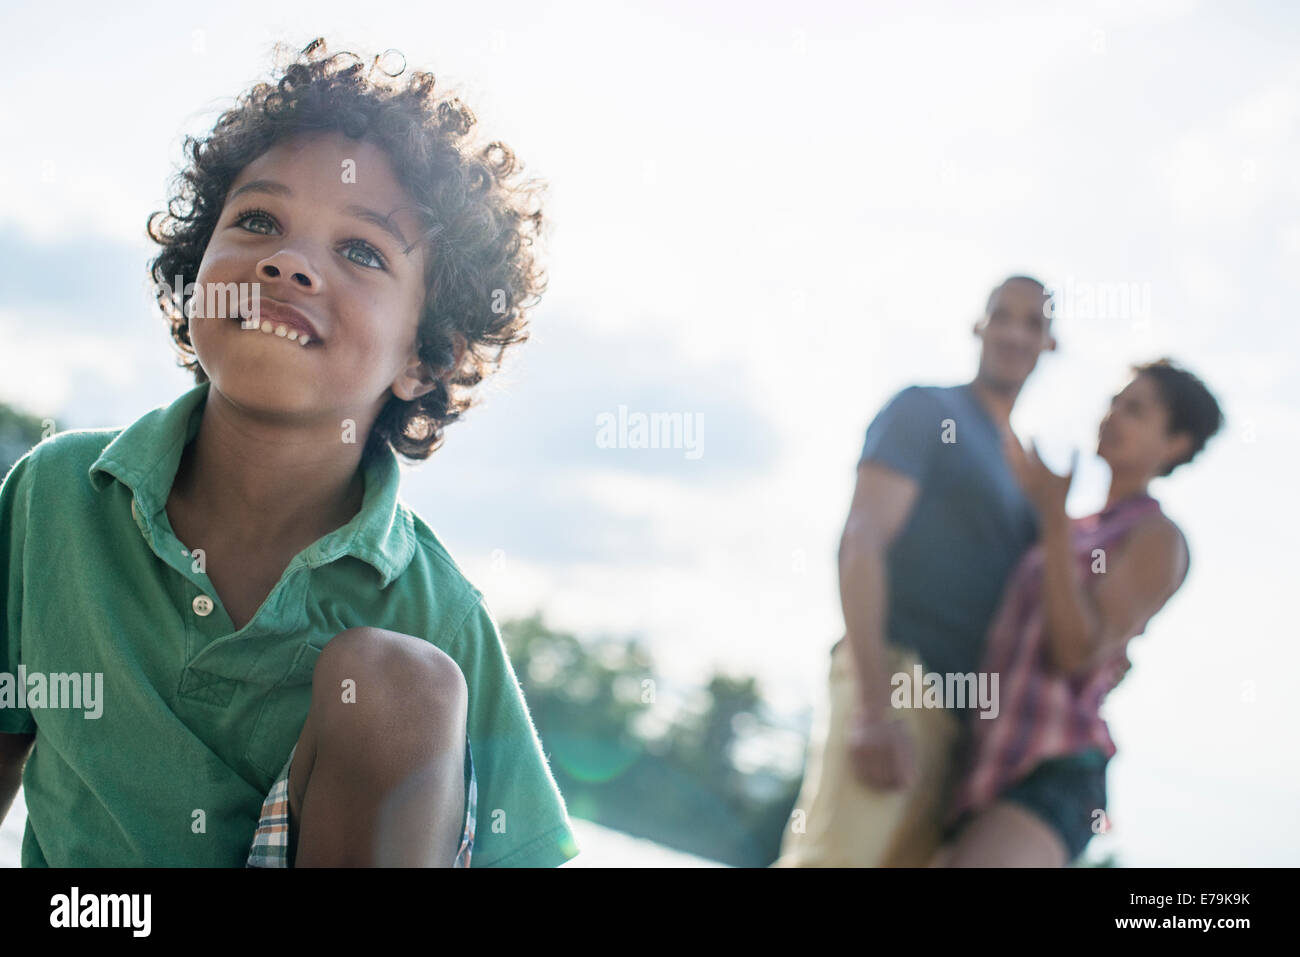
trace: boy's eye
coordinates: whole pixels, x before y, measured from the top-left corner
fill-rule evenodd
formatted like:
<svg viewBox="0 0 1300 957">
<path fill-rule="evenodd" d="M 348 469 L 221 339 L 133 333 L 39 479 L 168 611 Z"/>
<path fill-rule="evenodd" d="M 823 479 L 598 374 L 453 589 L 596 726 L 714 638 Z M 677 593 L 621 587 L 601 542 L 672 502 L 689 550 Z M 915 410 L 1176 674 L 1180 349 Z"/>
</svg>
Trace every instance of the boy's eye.
<svg viewBox="0 0 1300 957">
<path fill-rule="evenodd" d="M 242 225 L 252 220 L 262 220 L 267 222 L 271 222 L 269 215 L 259 210 L 250 210 L 238 215 L 234 221 L 234 225 Z M 255 233 L 259 230 L 253 230 Z"/>
<path fill-rule="evenodd" d="M 346 241 L 344 245 L 344 254 L 349 261 L 366 268 L 373 269 L 386 270 L 386 261 L 382 254 L 371 244 L 363 240 L 354 238 Z M 252 209 L 239 213 L 232 224 L 241 227 L 252 221 L 263 221 L 274 229 L 274 221 L 268 212 L 260 209 Z M 349 255 L 350 251 L 355 248 L 361 248 L 374 262 L 373 266 L 368 260 L 359 260 Z M 249 231 L 262 235 L 269 235 L 269 230 L 250 229 Z"/>
<path fill-rule="evenodd" d="M 381 269 L 385 269 L 385 263 L 383 257 L 373 246 L 361 240 L 349 240 L 347 247 L 348 251 L 355 248 L 360 248 L 376 260 L 377 268 Z M 358 262 L 358 265 L 368 265 L 364 262 Z M 352 259 L 353 263 L 358 260 Z"/>
</svg>

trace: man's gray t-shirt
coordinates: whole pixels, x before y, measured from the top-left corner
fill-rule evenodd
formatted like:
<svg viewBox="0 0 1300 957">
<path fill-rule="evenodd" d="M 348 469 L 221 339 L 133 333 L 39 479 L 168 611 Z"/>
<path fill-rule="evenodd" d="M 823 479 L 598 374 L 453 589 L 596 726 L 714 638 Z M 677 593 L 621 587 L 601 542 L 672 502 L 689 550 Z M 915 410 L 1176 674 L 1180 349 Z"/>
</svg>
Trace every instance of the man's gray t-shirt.
<svg viewBox="0 0 1300 957">
<path fill-rule="evenodd" d="M 912 514 L 887 552 L 888 608 L 885 636 L 888 642 L 915 650 L 928 671 L 963 673 L 978 671 L 988 631 L 1011 572 L 1038 535 L 1036 515 L 1005 460 L 998 427 L 967 384 L 953 387 L 911 386 L 900 392 L 880 411 L 867 430 L 859 465 L 872 461 L 916 480 L 920 490 Z"/>
</svg>

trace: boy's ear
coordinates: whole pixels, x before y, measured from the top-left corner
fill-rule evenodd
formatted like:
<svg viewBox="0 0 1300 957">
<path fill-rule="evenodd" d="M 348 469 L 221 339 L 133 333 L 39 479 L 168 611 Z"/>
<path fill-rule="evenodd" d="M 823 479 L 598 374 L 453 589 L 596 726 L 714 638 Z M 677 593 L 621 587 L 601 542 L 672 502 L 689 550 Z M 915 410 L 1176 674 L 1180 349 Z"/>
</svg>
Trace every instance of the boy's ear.
<svg viewBox="0 0 1300 957">
<path fill-rule="evenodd" d="M 450 365 L 431 376 L 428 365 L 415 356 L 411 364 L 393 388 L 394 395 L 405 401 L 412 401 L 435 389 L 438 379 L 447 382 L 458 372 L 468 344 L 466 337 L 458 332 L 450 332 L 454 353 Z"/>
<path fill-rule="evenodd" d="M 451 365 L 440 373 L 439 377 L 445 380 L 450 379 L 459 369 L 467 348 L 467 338 L 459 332 L 452 332 L 453 354 Z"/>
<path fill-rule="evenodd" d="M 425 375 L 423 364 L 419 364 L 408 369 L 401 375 L 391 388 L 393 395 L 403 401 L 413 401 L 422 397 L 434 389 L 438 380 Z"/>
</svg>

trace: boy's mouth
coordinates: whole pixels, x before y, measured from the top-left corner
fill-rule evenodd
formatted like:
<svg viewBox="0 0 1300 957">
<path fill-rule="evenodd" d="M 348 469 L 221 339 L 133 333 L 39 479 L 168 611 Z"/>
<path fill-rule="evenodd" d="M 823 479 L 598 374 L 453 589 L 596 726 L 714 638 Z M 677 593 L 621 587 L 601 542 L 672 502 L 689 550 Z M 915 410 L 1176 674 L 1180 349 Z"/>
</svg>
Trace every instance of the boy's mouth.
<svg viewBox="0 0 1300 957">
<path fill-rule="evenodd" d="M 254 303 L 251 307 L 246 307 L 241 303 L 239 313 L 246 318 L 253 314 L 257 315 L 258 325 L 254 326 L 251 321 L 244 328 L 260 328 L 265 334 L 271 334 L 307 345 L 323 342 L 314 324 L 305 314 L 290 304 L 262 296 L 259 302 Z"/>
<path fill-rule="evenodd" d="M 264 316 L 259 326 L 251 320 L 236 315 L 235 320 L 239 322 L 242 331 L 281 338 L 289 342 L 294 342 L 305 348 L 312 348 L 321 346 L 322 342 L 306 333 L 284 323 L 277 323 Z"/>
</svg>

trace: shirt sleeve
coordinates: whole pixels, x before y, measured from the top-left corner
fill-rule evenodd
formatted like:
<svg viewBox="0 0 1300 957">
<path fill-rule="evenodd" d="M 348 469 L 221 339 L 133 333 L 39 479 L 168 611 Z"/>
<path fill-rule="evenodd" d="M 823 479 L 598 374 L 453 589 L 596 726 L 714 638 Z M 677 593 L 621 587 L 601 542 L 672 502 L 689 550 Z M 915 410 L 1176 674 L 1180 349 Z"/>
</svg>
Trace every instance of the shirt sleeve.
<svg viewBox="0 0 1300 957">
<path fill-rule="evenodd" d="M 467 728 L 478 787 L 476 826 L 471 867 L 555 867 L 576 856 L 579 850 L 572 832 L 565 803 L 552 774 L 495 620 L 478 596 L 448 650 L 465 675 L 469 695 Z"/>
<path fill-rule="evenodd" d="M 31 494 L 31 462 L 34 450 L 30 450 L 11 469 L 0 487 L 0 586 L 3 590 L 3 600 L 0 604 L 0 733 L 30 734 L 35 732 L 36 726 L 29 709 L 16 707 L 17 697 L 18 667 L 21 662 L 21 613 L 23 602 L 24 554 Z"/>
<path fill-rule="evenodd" d="M 885 466 L 916 481 L 920 482 L 941 435 L 942 418 L 936 405 L 924 389 L 912 385 L 895 395 L 877 415 L 868 428 L 858 466 L 871 462 Z"/>
</svg>

